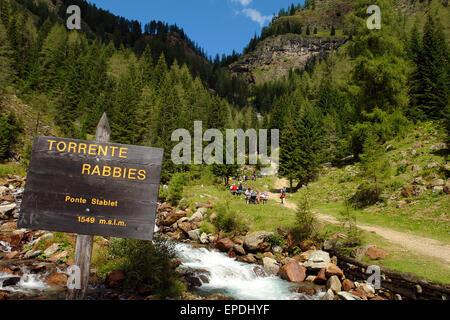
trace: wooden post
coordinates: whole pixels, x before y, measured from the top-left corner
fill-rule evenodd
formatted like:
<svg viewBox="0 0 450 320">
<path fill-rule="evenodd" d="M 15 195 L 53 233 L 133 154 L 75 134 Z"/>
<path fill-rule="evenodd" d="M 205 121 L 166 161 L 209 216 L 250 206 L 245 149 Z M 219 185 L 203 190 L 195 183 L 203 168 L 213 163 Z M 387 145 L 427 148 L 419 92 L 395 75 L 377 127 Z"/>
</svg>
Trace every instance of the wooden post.
<svg viewBox="0 0 450 320">
<path fill-rule="evenodd" d="M 79 289 L 69 290 L 66 297 L 66 300 L 84 300 L 87 290 L 89 278 L 93 244 L 93 236 L 87 235 L 78 235 L 77 238 L 75 253 L 75 265 L 79 267 L 81 279 L 80 280 L 81 288 Z M 109 143 L 111 131 L 106 114 L 104 112 L 99 122 L 96 131 L 95 141 L 101 143 Z"/>
</svg>

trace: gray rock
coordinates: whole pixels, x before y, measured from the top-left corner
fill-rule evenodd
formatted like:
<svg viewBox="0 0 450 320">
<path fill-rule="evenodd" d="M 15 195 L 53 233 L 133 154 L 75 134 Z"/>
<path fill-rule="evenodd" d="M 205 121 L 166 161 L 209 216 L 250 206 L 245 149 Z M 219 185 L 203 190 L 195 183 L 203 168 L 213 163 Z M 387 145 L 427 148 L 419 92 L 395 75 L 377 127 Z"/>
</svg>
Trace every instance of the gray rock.
<svg viewBox="0 0 450 320">
<path fill-rule="evenodd" d="M 434 188 L 433 186 L 432 192 L 436 194 L 439 194 L 443 192 L 444 188 L 443 186 L 435 186 Z"/>
<path fill-rule="evenodd" d="M 362 299 L 354 295 L 344 291 L 340 291 L 342 292 L 338 292 L 337 294 L 339 298 L 339 299 L 344 300 L 362 300 Z"/>
<path fill-rule="evenodd" d="M 194 229 L 196 230 L 192 230 L 188 232 L 189 238 L 194 241 L 199 241 L 200 239 L 200 229 Z"/>
<path fill-rule="evenodd" d="M 37 257 L 42 254 L 42 251 L 41 250 L 37 250 L 35 251 L 31 250 L 29 251 L 24 255 L 24 259 L 33 259 Z"/>
<path fill-rule="evenodd" d="M 13 210 L 16 209 L 17 205 L 14 203 L 10 203 L 12 204 L 0 205 L 0 215 L 4 215 L 8 216 L 8 215 L 12 214 Z"/>
<path fill-rule="evenodd" d="M 5 196 L 7 191 L 8 191 L 8 188 L 4 186 L 0 186 L 0 196 Z"/>
<path fill-rule="evenodd" d="M 329 251 L 334 251 L 339 250 L 343 246 L 342 242 L 339 241 L 339 239 L 331 238 L 324 240 L 324 250 Z"/>
<path fill-rule="evenodd" d="M 201 209 L 205 209 L 206 208 L 201 208 L 197 210 L 192 216 L 189 220 L 191 222 L 199 222 L 203 221 L 203 214 Z"/>
<path fill-rule="evenodd" d="M 331 260 L 328 252 L 327 252 L 320 250 L 318 250 L 311 253 L 308 260 L 304 265 L 307 268 L 312 270 L 319 271 L 320 269 L 327 268 L 327 267 Z"/>
<path fill-rule="evenodd" d="M 239 254 L 242 255 L 246 255 L 246 252 L 242 245 L 236 244 L 234 246 L 234 251 Z"/>
<path fill-rule="evenodd" d="M 273 232 L 261 231 L 251 233 L 244 238 L 244 249 L 245 249 L 251 252 L 257 250 L 258 245 L 259 245 L 264 242 L 267 237 L 272 235 L 274 234 Z"/>
<path fill-rule="evenodd" d="M 280 267 L 277 261 L 274 259 L 266 257 L 264 257 L 263 260 L 263 265 L 266 272 L 269 276 L 278 274 Z"/>
<path fill-rule="evenodd" d="M 327 289 L 330 289 L 336 294 L 342 290 L 342 286 L 340 281 L 338 277 L 334 275 L 330 277 L 327 282 Z"/>
<path fill-rule="evenodd" d="M 200 237 L 200 241 L 202 244 L 206 244 L 209 243 L 209 239 L 207 234 L 203 232 Z"/>
<path fill-rule="evenodd" d="M 273 246 L 272 248 L 272 252 L 275 254 L 281 254 L 283 250 L 281 247 L 276 245 L 277 246 Z"/>
<path fill-rule="evenodd" d="M 44 255 L 48 256 L 47 257 L 52 255 L 58 251 L 60 245 L 59 243 L 55 243 L 53 244 L 44 251 Z"/>
<path fill-rule="evenodd" d="M 328 289 L 324 296 L 322 296 L 321 300 L 325 300 L 329 301 L 334 300 L 335 295 L 334 294 L 332 290 L 330 289 Z"/>
</svg>

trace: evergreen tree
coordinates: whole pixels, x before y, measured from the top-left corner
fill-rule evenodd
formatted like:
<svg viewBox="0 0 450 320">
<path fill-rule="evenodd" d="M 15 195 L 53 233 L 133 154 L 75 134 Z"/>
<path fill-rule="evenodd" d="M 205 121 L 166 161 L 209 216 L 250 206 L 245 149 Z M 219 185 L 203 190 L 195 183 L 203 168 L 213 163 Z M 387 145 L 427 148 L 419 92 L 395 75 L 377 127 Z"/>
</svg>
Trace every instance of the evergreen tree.
<svg viewBox="0 0 450 320">
<path fill-rule="evenodd" d="M 9 24 L 10 14 L 10 4 L 9 0 L 0 0 L 0 22 L 7 28 Z"/>
<path fill-rule="evenodd" d="M 7 37 L 6 32 L 1 22 L 0 25 L 0 71 L 1 69 L 0 76 L 0 93 L 2 93 L 7 85 L 11 82 L 14 72 L 12 68 L 12 63 L 10 59 L 10 52 L 9 43 Z"/>
<path fill-rule="evenodd" d="M 421 110 L 429 117 L 433 119 L 438 119 L 442 116 L 442 112 L 448 104 L 449 94 L 449 58 L 448 49 L 442 29 L 442 25 L 429 14 L 426 22 L 424 28 L 422 44 L 421 57 L 418 61 L 417 72 L 414 86 L 416 93 L 415 101 Z"/>
<path fill-rule="evenodd" d="M 335 36 L 335 29 L 334 25 L 332 25 L 330 34 L 331 36 Z"/>
<path fill-rule="evenodd" d="M 369 131 L 366 139 L 363 145 L 363 153 L 360 157 L 361 161 L 361 165 L 365 176 L 371 181 L 369 182 L 376 183 L 381 181 L 389 175 L 390 164 L 385 154 L 385 151 L 382 146 L 378 141 L 378 137 L 373 131 Z"/>
<path fill-rule="evenodd" d="M 306 31 L 306 35 L 310 35 L 310 28 L 308 24 Z"/>
</svg>

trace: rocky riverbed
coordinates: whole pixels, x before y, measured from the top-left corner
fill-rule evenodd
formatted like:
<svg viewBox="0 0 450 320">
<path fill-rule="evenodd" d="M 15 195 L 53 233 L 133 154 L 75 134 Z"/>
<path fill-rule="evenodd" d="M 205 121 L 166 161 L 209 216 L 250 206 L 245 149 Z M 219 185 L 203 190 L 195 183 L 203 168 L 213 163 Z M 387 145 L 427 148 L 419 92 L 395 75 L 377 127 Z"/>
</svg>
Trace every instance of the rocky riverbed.
<svg viewBox="0 0 450 320">
<path fill-rule="evenodd" d="M 198 258 L 197 263 L 187 262 L 179 267 L 185 276 L 192 290 L 211 292 L 211 270 L 206 270 L 205 265 L 215 264 L 210 259 L 220 259 L 214 254 L 208 252 L 219 252 L 236 262 L 250 265 L 254 277 L 263 279 L 267 278 L 281 280 L 292 285 L 285 285 L 293 293 L 297 293 L 301 295 L 285 295 L 284 299 L 358 300 L 381 300 L 394 297 L 388 293 L 378 290 L 366 282 L 354 282 L 346 278 L 344 272 L 339 268 L 336 256 L 332 256 L 323 248 L 333 249 L 339 242 L 338 238 L 345 236 L 338 234 L 324 243 L 303 242 L 297 243 L 291 234 L 279 227 L 278 234 L 286 238 L 286 244 L 283 248 L 279 246 L 271 246 L 268 240 L 275 233 L 264 231 L 259 231 L 251 233 L 243 233 L 226 237 L 221 234 L 208 234 L 200 232 L 200 226 L 204 220 L 209 218 L 211 222 L 216 218 L 214 211 L 208 218 L 206 212 L 215 206 L 209 202 L 204 204 L 197 204 L 197 210 L 193 213 L 187 208 L 183 209 L 173 208 L 167 204 L 161 205 L 158 210 L 158 220 L 159 232 L 164 234 L 181 243 L 189 243 L 198 250 L 202 250 L 204 254 L 203 258 Z M 368 254 L 374 259 L 379 258 L 385 254 L 382 250 L 372 247 L 367 247 L 359 250 L 356 254 Z M 264 299 L 275 299 L 279 298 L 277 290 L 264 294 Z M 233 294 L 234 287 L 224 286 L 221 293 L 226 294 Z M 301 252 L 292 253 L 292 247 L 300 248 Z M 182 247 L 192 255 L 192 248 Z M 216 283 L 216 289 L 220 290 L 221 285 Z M 241 265 L 236 264 L 234 268 L 239 269 Z M 246 288 L 251 291 L 251 285 L 242 288 Z M 236 298 L 240 298 L 239 294 L 234 293 Z M 255 300 L 255 295 L 248 294 Z M 247 293 L 240 292 L 244 297 Z M 241 272 L 248 272 L 248 268 Z"/>
</svg>

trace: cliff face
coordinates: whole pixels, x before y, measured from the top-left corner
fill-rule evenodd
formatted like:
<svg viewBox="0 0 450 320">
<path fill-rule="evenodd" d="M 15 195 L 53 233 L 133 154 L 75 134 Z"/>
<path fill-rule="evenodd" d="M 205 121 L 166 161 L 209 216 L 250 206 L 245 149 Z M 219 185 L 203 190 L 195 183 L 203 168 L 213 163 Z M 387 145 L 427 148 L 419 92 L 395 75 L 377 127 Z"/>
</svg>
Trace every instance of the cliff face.
<svg viewBox="0 0 450 320">
<path fill-rule="evenodd" d="M 316 36 L 306 36 L 300 35 L 289 34 L 285 35 L 270 37 L 259 43 L 255 50 L 250 53 L 243 56 L 229 67 L 232 73 L 244 77 L 248 83 L 260 84 L 271 80 L 275 80 L 288 74 L 291 69 L 297 70 L 303 70 L 307 64 L 311 63 L 314 58 L 323 58 L 331 52 L 336 50 L 347 41 L 345 38 Z"/>
</svg>

